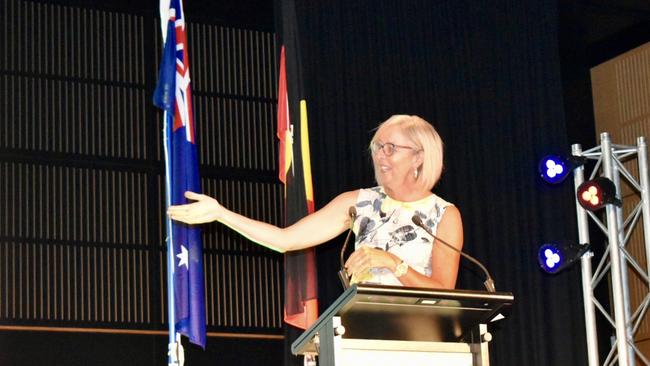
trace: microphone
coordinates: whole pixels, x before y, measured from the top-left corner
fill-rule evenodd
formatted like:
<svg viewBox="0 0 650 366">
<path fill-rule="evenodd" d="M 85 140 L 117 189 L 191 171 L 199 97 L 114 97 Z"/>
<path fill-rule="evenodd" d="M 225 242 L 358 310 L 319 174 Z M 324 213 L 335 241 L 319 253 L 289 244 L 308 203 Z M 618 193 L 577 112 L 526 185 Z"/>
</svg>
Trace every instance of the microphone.
<svg viewBox="0 0 650 366">
<path fill-rule="evenodd" d="M 355 220 L 356 220 L 357 214 L 355 206 L 350 206 L 348 213 L 350 220 L 350 226 L 345 240 L 340 253 L 340 269 L 338 273 L 339 278 L 342 284 L 344 289 L 349 288 L 350 284 L 350 278 L 345 268 L 344 263 L 344 254 L 348 244 L 353 228 Z"/>
<path fill-rule="evenodd" d="M 496 292 L 494 282 L 491 276 L 488 271 L 478 260 L 471 256 L 456 248 L 450 244 L 433 234 L 429 228 L 423 223 L 421 219 L 417 214 L 412 217 L 412 222 L 416 225 L 424 230 L 435 239 L 443 244 L 466 258 L 475 264 L 485 273 L 486 279 L 484 285 L 488 292 Z"/>
</svg>

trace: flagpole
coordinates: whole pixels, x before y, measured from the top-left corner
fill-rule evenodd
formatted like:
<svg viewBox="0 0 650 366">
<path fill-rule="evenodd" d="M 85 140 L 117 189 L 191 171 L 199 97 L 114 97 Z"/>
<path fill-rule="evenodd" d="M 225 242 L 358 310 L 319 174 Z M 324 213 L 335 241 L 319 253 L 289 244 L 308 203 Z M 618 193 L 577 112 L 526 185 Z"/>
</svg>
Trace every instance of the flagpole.
<svg viewBox="0 0 650 366">
<path fill-rule="evenodd" d="M 178 361 L 176 345 L 175 315 L 174 288 L 174 259 L 172 222 L 170 218 L 166 215 L 167 241 L 167 292 L 169 340 L 168 347 L 168 365 L 173 366 L 178 365 Z M 169 155 L 169 114 L 165 111 L 163 117 L 163 141 L 165 160 L 165 186 L 166 208 L 171 205 L 171 159 Z"/>
<path fill-rule="evenodd" d="M 168 336 L 168 366 L 180 366 L 183 362 L 179 362 L 179 352 L 177 340 L 180 344 L 180 337 L 176 334 L 175 323 L 174 264 L 173 236 L 172 223 L 171 219 L 166 216 L 167 248 L 167 303 L 168 327 L 169 331 Z M 169 129 L 169 120 L 171 117 L 167 111 L 163 112 L 163 142 L 165 161 L 165 191 L 166 209 L 171 205 L 171 157 L 169 154 L 169 140 L 170 136 Z M 169 15 L 170 0 L 159 0 L 159 9 L 161 25 L 161 33 L 164 49 L 167 38 L 167 26 Z"/>
</svg>

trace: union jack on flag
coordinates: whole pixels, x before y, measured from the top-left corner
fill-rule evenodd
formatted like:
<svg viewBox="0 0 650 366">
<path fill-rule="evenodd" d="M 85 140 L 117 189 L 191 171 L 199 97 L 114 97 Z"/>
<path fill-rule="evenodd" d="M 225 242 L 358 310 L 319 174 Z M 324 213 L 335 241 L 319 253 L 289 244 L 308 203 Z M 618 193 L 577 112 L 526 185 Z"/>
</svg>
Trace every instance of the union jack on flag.
<svg viewBox="0 0 650 366">
<path fill-rule="evenodd" d="M 195 143 L 194 124 L 190 80 L 189 62 L 185 24 L 185 20 L 181 0 L 171 0 L 167 9 L 167 27 L 165 39 L 165 48 L 161 65 L 159 82 L 154 95 L 154 103 L 174 116 L 173 131 L 175 132 L 180 128 L 185 127 L 185 135 L 188 142 Z M 164 11 L 165 1 L 161 1 L 161 15 Z"/>
<path fill-rule="evenodd" d="M 187 191 L 201 192 L 192 108 L 190 77 L 185 22 L 181 0 L 162 0 L 161 5 L 161 14 L 168 14 L 161 19 L 167 19 L 165 43 L 159 74 L 159 80 L 154 93 L 154 104 L 165 111 L 165 146 L 167 194 L 167 205 L 176 205 L 188 203 L 183 193 Z M 206 337 L 204 279 L 201 232 L 199 228 L 176 222 L 171 222 L 168 218 L 167 228 L 169 255 L 168 266 L 169 279 L 168 289 L 170 293 L 169 302 L 170 333 L 178 332 L 189 337 L 191 342 L 205 348 Z"/>
</svg>

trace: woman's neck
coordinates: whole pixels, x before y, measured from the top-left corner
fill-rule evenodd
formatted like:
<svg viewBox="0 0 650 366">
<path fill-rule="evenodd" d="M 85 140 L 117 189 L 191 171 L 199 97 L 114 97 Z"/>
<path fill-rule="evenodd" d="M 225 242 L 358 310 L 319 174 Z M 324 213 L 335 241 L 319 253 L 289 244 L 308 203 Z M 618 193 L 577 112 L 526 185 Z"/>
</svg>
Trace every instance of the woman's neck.
<svg viewBox="0 0 650 366">
<path fill-rule="evenodd" d="M 430 191 L 425 190 L 415 187 L 407 187 L 403 186 L 395 189 L 389 187 L 383 186 L 384 192 L 391 198 L 398 201 L 405 202 L 412 202 L 420 200 L 432 194 Z"/>
</svg>

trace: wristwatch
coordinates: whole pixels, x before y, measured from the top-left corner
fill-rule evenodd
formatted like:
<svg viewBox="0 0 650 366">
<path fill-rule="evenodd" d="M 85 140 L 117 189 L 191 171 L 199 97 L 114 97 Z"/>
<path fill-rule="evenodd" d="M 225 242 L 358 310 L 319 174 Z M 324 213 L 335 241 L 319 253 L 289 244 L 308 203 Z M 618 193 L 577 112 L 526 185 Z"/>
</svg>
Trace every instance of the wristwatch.
<svg viewBox="0 0 650 366">
<path fill-rule="evenodd" d="M 408 270 L 409 266 L 408 265 L 405 261 L 402 260 L 396 267 L 395 271 L 394 272 L 394 276 L 398 278 L 406 274 Z"/>
</svg>

